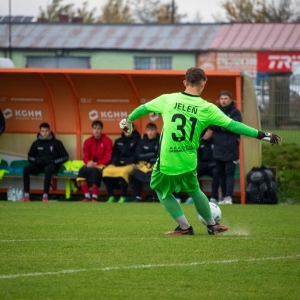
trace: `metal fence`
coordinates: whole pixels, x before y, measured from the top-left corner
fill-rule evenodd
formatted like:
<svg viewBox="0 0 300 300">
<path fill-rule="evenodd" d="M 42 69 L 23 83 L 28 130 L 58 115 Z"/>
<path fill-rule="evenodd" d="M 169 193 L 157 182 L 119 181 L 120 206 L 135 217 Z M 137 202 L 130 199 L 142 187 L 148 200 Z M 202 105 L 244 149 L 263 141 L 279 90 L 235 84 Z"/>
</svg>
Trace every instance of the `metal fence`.
<svg viewBox="0 0 300 300">
<path fill-rule="evenodd" d="M 292 75 L 288 76 L 280 74 L 273 74 L 275 75 L 260 78 L 259 80 L 256 80 L 254 85 L 256 93 L 261 122 L 261 128 L 264 130 L 273 130 L 283 134 L 283 142 L 291 142 L 300 143 L 300 75 Z"/>
</svg>

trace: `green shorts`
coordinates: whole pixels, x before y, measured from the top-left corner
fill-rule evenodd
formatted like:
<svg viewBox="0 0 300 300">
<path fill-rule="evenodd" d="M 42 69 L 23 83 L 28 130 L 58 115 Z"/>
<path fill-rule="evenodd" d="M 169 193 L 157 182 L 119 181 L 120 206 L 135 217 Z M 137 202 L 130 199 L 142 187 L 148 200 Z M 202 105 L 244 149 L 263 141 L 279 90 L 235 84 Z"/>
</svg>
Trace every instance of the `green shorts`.
<svg viewBox="0 0 300 300">
<path fill-rule="evenodd" d="M 168 196 L 173 193 L 185 192 L 190 193 L 197 191 L 199 188 L 199 184 L 196 170 L 185 173 L 178 175 L 170 175 L 164 174 L 154 168 L 151 178 L 150 187 L 154 190 L 160 191 L 163 195 L 163 200 Z"/>
</svg>

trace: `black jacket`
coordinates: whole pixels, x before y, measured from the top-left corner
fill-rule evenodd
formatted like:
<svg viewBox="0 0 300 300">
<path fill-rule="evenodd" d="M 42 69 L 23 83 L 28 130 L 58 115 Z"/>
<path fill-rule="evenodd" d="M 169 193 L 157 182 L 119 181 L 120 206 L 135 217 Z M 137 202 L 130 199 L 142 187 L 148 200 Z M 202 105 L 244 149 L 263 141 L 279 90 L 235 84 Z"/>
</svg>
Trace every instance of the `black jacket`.
<svg viewBox="0 0 300 300">
<path fill-rule="evenodd" d="M 68 160 L 69 156 L 61 141 L 55 138 L 53 133 L 52 132 L 47 140 L 41 138 L 40 134 L 37 135 L 37 141 L 33 142 L 30 149 L 28 153 L 28 161 L 33 164 L 42 165 L 54 164 L 59 165 L 63 163 Z"/>
<path fill-rule="evenodd" d="M 157 134 L 156 138 L 149 140 L 147 134 L 145 134 L 142 140 L 140 140 L 135 150 L 135 163 L 136 163 L 140 161 L 145 161 L 151 163 L 152 165 L 155 164 L 157 157 L 159 149 L 159 134 Z"/>
<path fill-rule="evenodd" d="M 116 166 L 122 166 L 130 164 L 133 164 L 135 161 L 135 157 L 134 155 L 137 145 L 141 139 L 140 134 L 135 130 L 134 130 L 131 136 L 127 137 L 123 132 L 120 138 L 116 139 L 113 148 L 111 163 Z"/>
<path fill-rule="evenodd" d="M 214 141 L 213 158 L 216 160 L 227 161 L 231 161 L 238 160 L 239 156 L 239 149 L 240 135 L 234 133 L 230 131 L 219 126 L 211 125 L 210 127 L 214 132 Z M 225 107 L 218 106 L 227 116 L 236 121 L 241 122 L 242 120 L 241 112 L 235 106 L 233 101 L 229 106 Z"/>
<path fill-rule="evenodd" d="M 210 139 L 201 139 L 199 149 L 198 147 L 197 153 L 198 159 L 198 163 L 205 162 L 210 162 L 214 161 L 213 156 L 213 147 L 214 149 L 213 141 L 213 137 L 208 138 Z"/>
<path fill-rule="evenodd" d="M 5 120 L 2 112 L 0 109 L 0 135 L 4 132 L 6 127 L 5 124 Z"/>
</svg>

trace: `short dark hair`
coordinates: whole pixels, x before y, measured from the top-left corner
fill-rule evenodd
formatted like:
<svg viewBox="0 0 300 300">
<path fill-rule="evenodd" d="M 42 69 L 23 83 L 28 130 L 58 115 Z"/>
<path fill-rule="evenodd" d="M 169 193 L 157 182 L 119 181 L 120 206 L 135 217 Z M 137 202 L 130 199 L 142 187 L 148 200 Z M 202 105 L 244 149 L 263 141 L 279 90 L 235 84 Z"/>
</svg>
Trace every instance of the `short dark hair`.
<svg viewBox="0 0 300 300">
<path fill-rule="evenodd" d="M 225 90 L 223 91 L 221 91 L 219 97 L 223 96 L 223 95 L 227 96 L 231 99 L 232 99 L 232 95 L 229 91 Z"/>
<path fill-rule="evenodd" d="M 199 85 L 201 81 L 207 81 L 207 77 L 205 73 L 201 68 L 193 67 L 191 68 L 189 68 L 186 73 L 185 78 L 187 82 L 187 85 L 196 86 L 194 85 Z"/>
<path fill-rule="evenodd" d="M 157 130 L 157 127 L 155 123 L 150 122 L 150 124 L 149 122 L 146 126 L 146 129 L 152 129 Z"/>
<path fill-rule="evenodd" d="M 96 120 L 92 122 L 92 126 L 93 128 L 96 124 L 96 126 L 101 126 L 99 127 L 103 128 L 103 124 L 102 121 L 98 120 Z"/>
<path fill-rule="evenodd" d="M 40 124 L 39 129 L 44 128 L 50 129 L 50 125 L 48 123 L 44 122 Z"/>
</svg>

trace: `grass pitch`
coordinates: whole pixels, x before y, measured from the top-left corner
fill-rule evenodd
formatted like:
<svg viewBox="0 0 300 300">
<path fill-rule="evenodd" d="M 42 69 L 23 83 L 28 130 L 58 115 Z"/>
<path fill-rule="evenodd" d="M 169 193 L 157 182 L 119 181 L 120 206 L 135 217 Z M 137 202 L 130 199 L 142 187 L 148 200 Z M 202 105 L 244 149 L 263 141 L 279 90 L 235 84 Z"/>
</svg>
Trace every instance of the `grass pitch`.
<svg viewBox="0 0 300 300">
<path fill-rule="evenodd" d="M 230 228 L 228 232 L 217 236 L 208 235 L 204 226 L 199 222 L 193 205 L 183 204 L 184 211 L 195 231 L 195 236 L 168 236 L 163 233 L 175 228 L 176 224 L 167 214 L 159 203 L 126 203 L 122 204 L 63 202 L 44 203 L 40 202 L 20 203 L 0 201 L 0 299 L 177 299 L 297 299 L 299 295 L 300 277 L 300 228 L 299 223 L 300 205 L 241 205 L 221 206 L 223 215 L 222 222 Z"/>
</svg>

